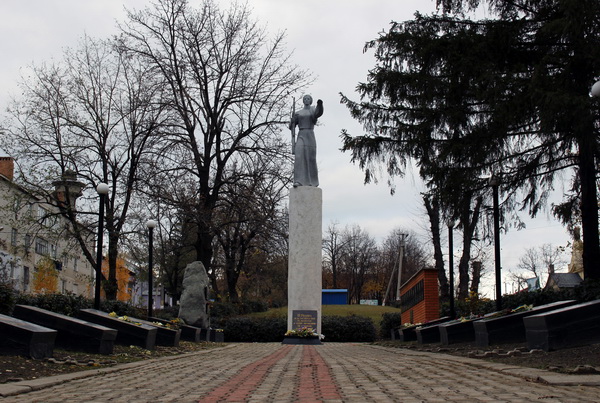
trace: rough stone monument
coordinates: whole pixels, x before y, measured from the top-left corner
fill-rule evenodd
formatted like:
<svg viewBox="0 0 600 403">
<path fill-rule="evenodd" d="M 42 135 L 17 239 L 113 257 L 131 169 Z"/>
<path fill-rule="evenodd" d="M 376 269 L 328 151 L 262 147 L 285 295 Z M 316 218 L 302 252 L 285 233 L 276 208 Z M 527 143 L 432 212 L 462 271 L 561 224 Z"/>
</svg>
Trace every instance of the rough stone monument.
<svg viewBox="0 0 600 403">
<path fill-rule="evenodd" d="M 290 126 L 292 133 L 292 146 L 295 157 L 294 168 L 294 186 L 290 191 L 289 214 L 289 252 L 288 275 L 288 313 L 287 330 L 294 330 L 304 327 L 312 328 L 321 335 L 321 317 L 322 265 L 321 259 L 322 247 L 322 192 L 319 186 L 316 159 L 316 143 L 313 129 L 318 119 L 323 113 L 323 102 L 319 99 L 316 107 L 312 107 L 312 97 L 306 94 L 303 98 L 304 108 L 292 114 Z M 295 136 L 296 125 L 299 129 L 297 140 Z"/>
<path fill-rule="evenodd" d="M 210 320 L 208 305 L 208 291 L 209 279 L 203 265 L 200 261 L 194 261 L 186 266 L 183 281 L 183 290 L 180 302 L 179 317 L 188 325 L 205 329 L 209 328 Z"/>
</svg>

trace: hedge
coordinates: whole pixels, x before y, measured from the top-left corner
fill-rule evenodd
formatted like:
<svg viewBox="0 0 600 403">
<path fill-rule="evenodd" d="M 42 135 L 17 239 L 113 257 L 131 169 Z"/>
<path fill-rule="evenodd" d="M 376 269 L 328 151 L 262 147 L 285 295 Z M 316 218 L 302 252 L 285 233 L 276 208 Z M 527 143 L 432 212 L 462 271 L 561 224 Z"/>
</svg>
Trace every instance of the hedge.
<svg viewBox="0 0 600 403">
<path fill-rule="evenodd" d="M 0 283 L 0 314 L 9 315 L 12 313 L 15 304 L 16 298 L 16 293 L 13 288 L 11 284 L 7 283 Z"/>
<path fill-rule="evenodd" d="M 224 330 L 225 341 L 230 342 L 281 342 L 287 329 L 287 319 L 284 317 L 263 317 L 259 318 L 243 317 L 237 317 L 228 319 L 225 325 Z M 369 318 L 352 315 L 354 316 L 322 316 L 322 332 L 325 336 L 324 342 L 370 342 L 375 340 L 376 336 L 376 330 L 372 320 Z"/>
<path fill-rule="evenodd" d="M 325 341 L 336 342 L 371 342 L 376 340 L 376 330 L 372 319 L 360 316 L 352 315 L 350 316 L 322 316 L 322 332 L 325 336 Z"/>
<path fill-rule="evenodd" d="M 238 317 L 227 320 L 224 330 L 225 341 L 232 342 L 281 342 L 287 329 L 287 319 L 282 317 L 272 318 L 261 318 Z"/>
<path fill-rule="evenodd" d="M 380 322 L 380 338 L 387 339 L 391 338 L 391 330 L 401 325 L 401 312 L 387 312 L 382 315 L 382 319 Z"/>
</svg>

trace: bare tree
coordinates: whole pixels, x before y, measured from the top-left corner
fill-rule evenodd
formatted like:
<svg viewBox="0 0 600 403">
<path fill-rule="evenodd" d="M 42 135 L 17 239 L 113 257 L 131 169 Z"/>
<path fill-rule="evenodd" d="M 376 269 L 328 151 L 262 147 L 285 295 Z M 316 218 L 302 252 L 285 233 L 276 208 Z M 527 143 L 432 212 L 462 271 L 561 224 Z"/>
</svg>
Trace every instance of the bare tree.
<svg viewBox="0 0 600 403">
<path fill-rule="evenodd" d="M 541 286 L 545 284 L 550 274 L 554 273 L 556 267 L 566 263 L 562 254 L 563 248 L 559 247 L 555 247 L 551 244 L 547 243 L 537 247 L 527 248 L 517 264 L 517 270 L 512 271 L 512 276 L 518 285 L 518 289 L 527 288 L 527 280 L 533 278 L 537 278 Z"/>
<path fill-rule="evenodd" d="M 165 174 L 181 177 L 194 184 L 192 214 L 187 217 L 196 232 L 195 247 L 197 257 L 209 271 L 213 260 L 215 232 L 215 211 L 223 191 L 240 173 L 234 166 L 240 155 L 257 156 L 272 156 L 281 151 L 280 127 L 288 118 L 287 103 L 290 95 L 308 83 L 307 73 L 290 64 L 290 55 L 284 51 L 284 35 L 280 34 L 270 39 L 263 28 L 251 19 L 249 7 L 234 3 L 227 12 L 222 12 L 212 0 L 204 0 L 199 9 L 194 9 L 184 0 L 164 0 L 140 12 L 128 12 L 128 20 L 122 27 L 122 47 L 159 73 L 169 94 L 163 99 L 172 114 L 168 134 L 169 148 L 158 156 Z"/>
<path fill-rule="evenodd" d="M 478 197 L 469 203 L 463 203 L 460 215 L 460 226 L 462 229 L 463 242 L 462 243 L 462 254 L 460 259 L 458 268 L 459 273 L 458 294 L 458 299 L 466 299 L 469 295 L 469 264 L 471 260 L 471 252 L 481 211 L 482 203 L 482 198 Z M 465 196 L 466 201 L 471 199 Z"/>
<path fill-rule="evenodd" d="M 109 184 L 110 192 L 105 203 L 109 269 L 108 278 L 102 283 L 108 299 L 116 299 L 117 287 L 116 272 L 118 249 L 128 225 L 127 218 L 130 205 L 144 161 L 155 140 L 161 117 L 161 88 L 151 69 L 126 55 L 110 41 L 93 40 L 85 36 L 77 49 L 66 51 L 61 62 L 32 67 L 31 75 L 22 82 L 23 95 L 10 109 L 12 120 L 1 146 L 18 161 L 18 181 L 44 200 L 53 200 L 69 223 L 69 235 L 75 237 L 89 262 L 96 266 L 94 251 L 89 246 L 88 237 L 97 227 L 97 196 L 94 190 L 100 182 Z M 75 212 L 75 193 L 54 191 L 56 181 L 69 175 L 72 170 L 84 188 L 84 198 L 79 200 L 79 211 Z M 60 193 L 67 199 L 56 198 Z"/>
<path fill-rule="evenodd" d="M 341 239 L 342 235 L 337 222 L 333 222 L 328 226 L 323 243 L 323 250 L 324 254 L 323 258 L 324 268 L 325 271 L 331 273 L 332 289 L 338 289 L 338 279 L 340 270 L 341 260 L 344 250 L 345 242 Z"/>
<path fill-rule="evenodd" d="M 440 290 L 440 295 L 443 301 L 448 301 L 450 294 L 448 275 L 447 277 L 446 274 L 441 243 L 441 231 L 440 227 L 441 215 L 441 211 L 438 197 L 434 195 L 427 195 L 423 195 L 423 202 L 426 209 L 430 224 L 431 236 L 434 252 L 433 254 L 435 267 L 438 273 L 438 279 Z"/>
<path fill-rule="evenodd" d="M 281 206 L 288 193 L 286 185 L 290 182 L 288 176 L 280 176 L 280 165 L 278 159 L 260 160 L 255 161 L 247 160 L 244 168 L 239 171 L 249 173 L 240 175 L 235 181 L 230 181 L 223 187 L 220 200 L 215 208 L 213 217 L 216 236 L 216 240 L 219 246 L 217 250 L 223 263 L 229 301 L 237 302 L 239 298 L 237 286 L 240 275 L 249 271 L 249 264 L 251 256 L 263 253 L 269 253 L 269 238 L 276 236 L 282 216 Z"/>
<path fill-rule="evenodd" d="M 363 291 L 363 287 L 367 279 L 367 275 L 373 271 L 376 266 L 378 253 L 375 241 L 368 233 L 357 225 L 354 225 L 349 228 L 346 228 L 343 233 L 343 243 L 345 244 L 344 253 L 342 259 L 345 273 L 347 280 L 348 295 L 351 303 L 359 303 Z"/>
</svg>

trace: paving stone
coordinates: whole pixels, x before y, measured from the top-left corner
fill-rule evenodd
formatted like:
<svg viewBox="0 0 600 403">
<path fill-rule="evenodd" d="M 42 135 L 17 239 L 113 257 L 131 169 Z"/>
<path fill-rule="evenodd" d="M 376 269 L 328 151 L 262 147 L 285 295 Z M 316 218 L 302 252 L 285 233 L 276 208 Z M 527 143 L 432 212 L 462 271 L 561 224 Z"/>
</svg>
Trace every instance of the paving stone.
<svg viewBox="0 0 600 403">
<path fill-rule="evenodd" d="M 530 381 L 534 379 L 547 379 L 565 383 L 577 375 L 560 376 L 543 371 L 495 365 L 475 360 L 438 354 L 352 343 L 326 343 L 320 346 L 283 346 L 276 343 L 250 344 L 232 344 L 225 347 L 185 355 L 116 366 L 107 370 L 73 374 L 71 378 L 62 378 L 59 384 L 42 380 L 32 382 L 39 390 L 30 391 L 31 385 L 16 384 L 0 385 L 0 402 L 63 402 L 105 402 L 109 401 L 148 402 L 198 402 L 220 393 L 221 401 L 272 402 L 316 401 L 339 402 L 420 402 L 424 401 L 465 402 L 558 401 L 597 402 L 600 394 L 600 375 L 580 375 L 591 386 L 578 386 L 574 380 L 567 385 L 549 385 Z"/>
</svg>

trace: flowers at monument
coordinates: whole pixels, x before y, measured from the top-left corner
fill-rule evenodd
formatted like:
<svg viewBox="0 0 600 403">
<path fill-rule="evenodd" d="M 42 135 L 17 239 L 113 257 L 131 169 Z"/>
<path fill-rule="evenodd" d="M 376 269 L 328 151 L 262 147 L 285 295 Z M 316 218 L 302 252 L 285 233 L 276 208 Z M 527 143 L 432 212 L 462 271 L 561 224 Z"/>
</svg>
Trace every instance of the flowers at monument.
<svg viewBox="0 0 600 403">
<path fill-rule="evenodd" d="M 318 334 L 313 328 L 309 327 L 303 327 L 298 329 L 288 330 L 285 334 L 285 336 L 292 336 L 304 338 L 308 338 L 317 337 L 322 340 L 326 337 L 322 334 Z"/>
<path fill-rule="evenodd" d="M 156 321 L 155 321 L 151 323 L 155 326 L 162 327 L 173 330 L 177 330 L 181 328 L 182 325 L 185 325 L 185 323 L 182 319 L 178 318 L 175 318 L 165 323 Z"/>
<path fill-rule="evenodd" d="M 135 324 L 136 325 L 141 326 L 142 324 L 138 322 L 136 322 L 132 320 L 127 316 L 126 315 L 122 316 L 118 316 L 114 311 L 110 313 L 109 312 L 109 316 L 124 321 Z"/>
<path fill-rule="evenodd" d="M 514 313 L 528 311 L 533 309 L 533 305 L 523 304 L 525 305 L 521 305 L 516 308 L 512 309 L 511 313 Z"/>
</svg>

